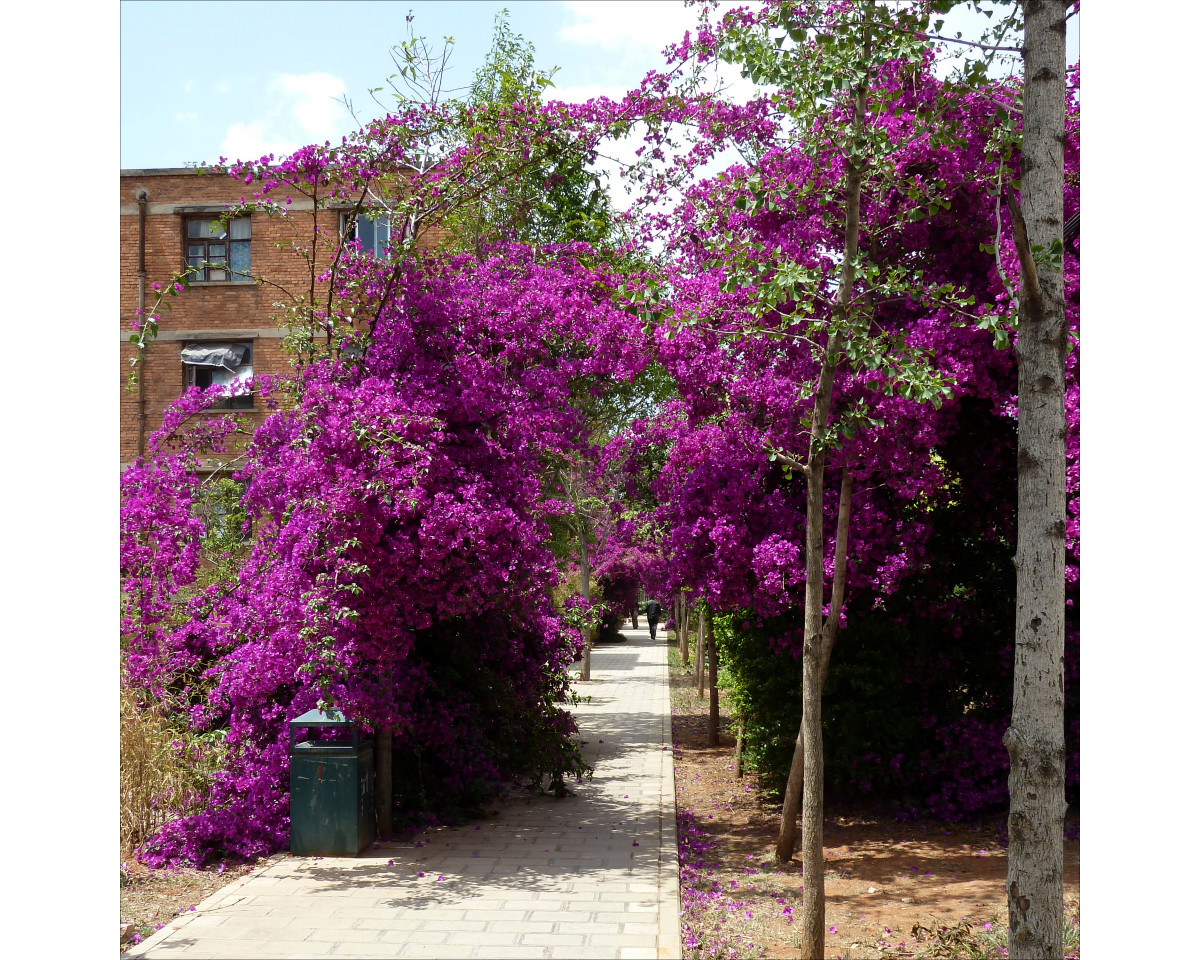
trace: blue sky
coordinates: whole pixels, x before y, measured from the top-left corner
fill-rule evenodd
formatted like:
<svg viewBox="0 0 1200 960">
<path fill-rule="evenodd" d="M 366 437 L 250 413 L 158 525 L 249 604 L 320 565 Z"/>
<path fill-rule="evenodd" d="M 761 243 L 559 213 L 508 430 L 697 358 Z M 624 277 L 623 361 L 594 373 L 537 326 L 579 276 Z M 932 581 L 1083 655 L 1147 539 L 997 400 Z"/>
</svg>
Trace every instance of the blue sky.
<svg viewBox="0 0 1200 960">
<path fill-rule="evenodd" d="M 338 100 L 348 95 L 363 117 L 380 111 L 366 91 L 381 85 L 394 70 L 389 50 L 406 36 L 405 15 L 413 12 L 413 30 L 440 49 L 443 36 L 455 40 L 447 81 L 451 87 L 467 83 L 490 45 L 495 15 L 507 6 L 513 30 L 535 44 L 541 68 L 559 67 L 551 97 L 575 102 L 600 94 L 618 97 L 663 63 L 660 51 L 695 23 L 696 11 L 679 0 L 556 0 L 473 0 L 346 2 L 163 2 L 159 0 L 127 0 L 121 3 L 121 167 L 126 168 L 182 166 L 191 163 L 283 154 L 309 142 L 335 141 L 358 126 Z M 945 30 L 974 36 L 968 16 L 961 14 L 949 20 Z M 1078 55 L 1078 19 L 1069 23 L 1069 61 Z M 732 74 L 724 79 L 747 86 Z"/>
<path fill-rule="evenodd" d="M 242 2 L 226 4 L 139 0 L 121 3 L 121 167 L 157 167 L 283 152 L 309 142 L 337 139 L 357 126 L 337 100 L 345 94 L 369 115 L 379 110 L 366 93 L 395 71 L 388 53 L 406 36 L 405 15 L 412 10 L 414 31 L 440 46 L 444 35 L 455 41 L 447 82 L 452 86 L 467 83 L 489 47 L 495 14 L 507 6 L 513 30 L 534 43 L 541 68 L 560 67 L 551 96 L 568 101 L 599 94 L 620 95 L 661 62 L 659 51 L 695 22 L 695 13 L 680 2 L 470 2 Z"/>
</svg>

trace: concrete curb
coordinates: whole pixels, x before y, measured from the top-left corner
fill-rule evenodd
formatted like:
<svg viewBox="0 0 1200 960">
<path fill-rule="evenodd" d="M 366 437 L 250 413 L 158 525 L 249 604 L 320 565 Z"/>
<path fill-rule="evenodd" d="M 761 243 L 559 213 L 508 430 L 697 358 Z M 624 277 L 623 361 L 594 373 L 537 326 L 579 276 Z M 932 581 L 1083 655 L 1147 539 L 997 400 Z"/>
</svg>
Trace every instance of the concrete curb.
<svg viewBox="0 0 1200 960">
<path fill-rule="evenodd" d="M 662 724 L 663 740 L 661 774 L 660 815 L 659 908 L 658 939 L 658 957 L 673 960 L 682 957 L 680 914 L 679 859 L 678 851 L 672 717 L 668 658 L 664 657 L 662 677 L 666 696 L 665 711 Z"/>
</svg>

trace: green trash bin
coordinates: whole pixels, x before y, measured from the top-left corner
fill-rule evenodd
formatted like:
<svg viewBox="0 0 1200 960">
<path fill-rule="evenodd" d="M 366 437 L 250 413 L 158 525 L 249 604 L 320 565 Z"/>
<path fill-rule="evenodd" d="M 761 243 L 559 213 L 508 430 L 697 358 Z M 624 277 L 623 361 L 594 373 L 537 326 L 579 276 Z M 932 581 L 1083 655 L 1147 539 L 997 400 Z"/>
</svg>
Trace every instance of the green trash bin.
<svg viewBox="0 0 1200 960">
<path fill-rule="evenodd" d="M 300 855 L 356 855 L 374 839 L 373 742 L 361 740 L 358 728 L 350 723 L 338 712 L 328 713 L 312 710 L 290 722 L 290 851 Z M 337 739 L 315 739 L 316 728 L 339 727 Z M 297 743 L 297 732 L 308 727 L 309 737 Z"/>
</svg>

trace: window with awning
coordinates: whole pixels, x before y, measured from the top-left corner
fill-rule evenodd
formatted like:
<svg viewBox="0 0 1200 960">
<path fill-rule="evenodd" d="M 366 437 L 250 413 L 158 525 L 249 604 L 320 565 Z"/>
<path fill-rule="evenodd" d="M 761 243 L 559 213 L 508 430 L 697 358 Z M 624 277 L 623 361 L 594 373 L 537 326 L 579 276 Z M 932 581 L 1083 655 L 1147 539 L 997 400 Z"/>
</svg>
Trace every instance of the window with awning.
<svg viewBox="0 0 1200 960">
<path fill-rule="evenodd" d="M 181 358 L 184 370 L 184 386 L 205 389 L 217 385 L 226 386 L 227 399 L 221 400 L 215 405 L 217 409 L 253 409 L 253 398 L 247 382 L 253 375 L 253 344 L 246 342 L 191 342 L 184 345 L 181 352 Z"/>
</svg>

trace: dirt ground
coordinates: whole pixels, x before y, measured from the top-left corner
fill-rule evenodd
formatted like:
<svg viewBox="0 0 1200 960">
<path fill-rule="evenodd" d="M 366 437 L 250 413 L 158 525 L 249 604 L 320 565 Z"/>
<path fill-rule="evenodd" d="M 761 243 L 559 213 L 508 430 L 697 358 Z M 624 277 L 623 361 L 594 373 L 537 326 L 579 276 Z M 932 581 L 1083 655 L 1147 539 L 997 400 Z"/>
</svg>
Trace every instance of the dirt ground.
<svg viewBox="0 0 1200 960">
<path fill-rule="evenodd" d="M 227 884 L 265 865 L 268 861 L 228 866 L 221 872 L 211 869 L 201 870 L 182 868 L 177 871 L 148 869 L 127 853 L 121 867 L 120 908 L 122 929 L 132 922 L 133 927 L 121 947 L 122 954 L 130 946 L 152 935 L 158 926 L 187 911 Z"/>
<path fill-rule="evenodd" d="M 899 824 L 886 811 L 850 808 L 827 801 L 825 826 L 826 958 L 959 957 L 1002 957 L 1007 915 L 1005 887 L 1007 860 L 1001 838 L 1003 816 L 979 823 L 950 825 L 933 820 Z M 716 846 L 702 854 L 707 866 L 700 884 L 720 883 L 716 908 L 697 910 L 695 928 L 708 933 L 685 956 L 796 957 L 798 944 L 794 932 L 801 907 L 799 849 L 792 863 L 780 869 L 773 860 L 780 815 L 779 804 L 760 797 L 754 773 L 737 780 L 733 767 L 735 740 L 723 716 L 720 747 L 707 746 L 708 696 L 697 697 L 691 674 L 673 654 L 672 677 L 677 809 L 694 813 L 694 823 Z M 1073 918 L 1065 954 L 1078 958 L 1079 837 L 1077 815 L 1069 819 L 1064 855 L 1064 879 L 1067 916 Z M 738 903 L 732 911 L 721 901 Z"/>
</svg>

